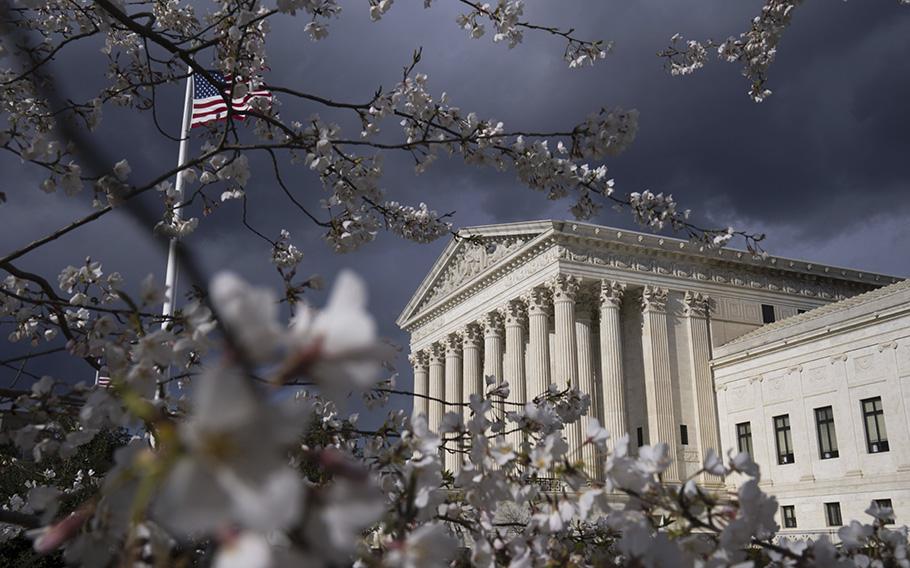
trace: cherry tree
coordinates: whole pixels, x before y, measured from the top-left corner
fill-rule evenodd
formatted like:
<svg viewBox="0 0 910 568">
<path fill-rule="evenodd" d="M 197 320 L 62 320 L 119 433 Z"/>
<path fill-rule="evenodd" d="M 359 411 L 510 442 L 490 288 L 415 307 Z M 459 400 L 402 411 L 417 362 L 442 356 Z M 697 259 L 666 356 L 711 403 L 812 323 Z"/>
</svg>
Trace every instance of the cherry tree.
<svg viewBox="0 0 910 568">
<path fill-rule="evenodd" d="M 350 271 L 338 275 L 326 306 L 317 310 L 306 298 L 313 281 L 297 277 L 304 256 L 287 231 L 269 237 L 244 224 L 267 241 L 281 291 L 253 286 L 234 273 L 203 274 L 191 235 L 212 203 L 245 198 L 244 189 L 253 177 L 277 184 L 305 219 L 321 228 L 326 245 L 341 253 L 366 245 L 383 229 L 417 243 L 459 235 L 453 218 L 424 203 L 402 204 L 382 186 L 384 155 L 410 155 L 419 174 L 440 156 L 457 157 L 467 165 L 509 170 L 525 185 L 554 199 L 571 198 L 573 215 L 588 219 L 606 205 L 627 211 L 645 228 L 675 230 L 711 248 L 739 239 L 756 255 L 763 236 L 729 227 L 701 227 L 665 192 L 620 192 L 603 162 L 634 143 L 638 114 L 632 109 L 602 108 L 572 127 L 539 133 L 464 110 L 434 89 L 418 48 L 391 89 L 338 100 L 268 76 L 272 21 L 296 17 L 306 41 L 320 41 L 345 14 L 336 0 L 221 0 L 208 7 L 175 1 L 24 0 L 0 3 L 0 98 L 5 120 L 0 146 L 42 177 L 38 189 L 92 202 L 92 212 L 16 250 L 0 251 L 0 313 L 10 341 L 23 347 L 23 354 L 1 362 L 14 376 L 0 395 L 20 424 L 1 435 L 0 442 L 32 463 L 71 457 L 103 432 L 123 428 L 135 436 L 117 452 L 109 469 L 80 482 L 77 500 L 47 477 L 31 480 L 0 504 L 4 538 L 28 536 L 39 553 L 61 551 L 67 562 L 89 566 L 129 565 L 306 566 L 591 565 L 728 565 L 751 562 L 785 565 L 907 565 L 907 533 L 886 528 L 891 511 L 871 507 L 872 524 L 853 523 L 840 531 L 841 545 L 776 540 L 776 501 L 759 490 L 760 471 L 747 454 L 708 457 L 701 472 L 740 480 L 736 493 L 707 492 L 692 478 L 677 486 L 660 482 L 669 460 L 665 443 L 631 451 L 625 432 L 607 432 L 592 418 L 584 441 L 607 457 L 602 472 L 586 472 L 579 462 L 580 448 L 569 448 L 562 431 L 588 411 L 590 398 L 576 389 L 552 389 L 525 405 L 509 404 L 505 377 L 488 377 L 486 394 L 457 405 L 442 400 L 448 411 L 440 432 L 431 432 L 424 417 L 393 410 L 378 428 L 364 429 L 342 403 L 352 396 L 380 409 L 393 397 L 415 396 L 395 387 L 390 346 L 378 338 L 364 282 Z M 126 155 L 109 162 L 96 132 L 105 112 L 116 106 L 153 115 L 157 136 L 170 137 L 158 122 L 159 92 L 192 76 L 219 88 L 227 108 L 225 120 L 206 125 L 201 150 L 145 178 L 133 173 Z M 46 276 L 22 269 L 18 261 L 102 218 L 127 214 L 154 228 L 155 243 L 177 238 L 176 258 L 196 293 L 173 313 L 160 309 L 171 293 L 152 276 L 133 284 L 91 258 Z M 709 51 L 742 64 L 757 102 L 768 95 L 766 74 L 797 1 L 768 0 L 748 32 L 720 44 L 676 39 L 663 56 L 673 74 L 688 74 L 703 65 Z M 547 35 L 579 74 L 609 58 L 611 43 L 525 19 L 521 0 L 485 3 L 458 0 L 464 11 L 455 23 L 471 38 L 518 49 L 525 34 Z M 86 44 L 96 48 L 92 65 L 105 66 L 107 79 L 88 99 L 67 94 L 49 70 L 51 62 Z M 108 378 L 105 387 L 32 374 L 26 365 L 32 358 L 67 353 L 73 367 Z M 296 168 L 319 180 L 326 194 L 319 211 L 304 207 L 286 173 Z M 377 22 L 390 10 L 416 9 L 386 0 L 370 0 L 359 7 Z M 306 101 L 322 109 L 315 117 L 282 114 L 280 101 Z M 463 464 L 457 473 L 443 469 L 442 453 L 456 453 Z M 161 208 L 154 214 L 139 204 L 143 195 L 154 195 Z M 259 172 L 249 164 L 262 155 L 271 167 Z M 339 125 L 352 119 L 360 126 L 352 133 Z M 508 443 L 516 432 L 523 441 L 520 448 Z M 240 110 L 231 99 L 250 99 Z"/>
</svg>

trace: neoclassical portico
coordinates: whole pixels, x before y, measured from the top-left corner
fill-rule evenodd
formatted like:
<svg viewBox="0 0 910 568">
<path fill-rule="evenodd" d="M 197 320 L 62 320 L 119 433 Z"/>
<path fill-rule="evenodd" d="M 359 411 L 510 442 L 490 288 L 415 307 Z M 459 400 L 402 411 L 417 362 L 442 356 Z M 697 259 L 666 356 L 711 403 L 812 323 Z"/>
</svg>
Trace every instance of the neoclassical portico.
<svg viewBox="0 0 910 568">
<path fill-rule="evenodd" d="M 399 318 L 399 324 L 411 333 L 415 399 L 414 412 L 428 417 L 431 428 L 438 428 L 445 412 L 462 412 L 461 402 L 484 389 L 484 376 L 510 382 L 509 402 L 524 403 L 543 393 L 552 384 L 577 386 L 592 398 L 590 415 L 563 433 L 571 447 L 581 447 L 589 419 L 595 418 L 617 438 L 628 433 L 631 448 L 660 441 L 668 443 L 674 461 L 664 478 L 677 482 L 696 471 L 708 449 L 720 449 L 716 402 L 710 364 L 712 347 L 760 326 L 770 310 L 780 318 L 889 283 L 890 278 L 776 258 L 756 258 L 738 251 L 710 251 L 684 241 L 577 223 L 543 221 L 466 229 L 473 238 L 451 243 Z M 601 477 L 600 459 L 589 444 L 580 455 L 585 467 L 596 477 Z M 446 455 L 446 467 L 456 472 L 461 463 L 456 453 Z M 523 441 L 513 433 L 511 442 L 519 446 Z"/>
</svg>

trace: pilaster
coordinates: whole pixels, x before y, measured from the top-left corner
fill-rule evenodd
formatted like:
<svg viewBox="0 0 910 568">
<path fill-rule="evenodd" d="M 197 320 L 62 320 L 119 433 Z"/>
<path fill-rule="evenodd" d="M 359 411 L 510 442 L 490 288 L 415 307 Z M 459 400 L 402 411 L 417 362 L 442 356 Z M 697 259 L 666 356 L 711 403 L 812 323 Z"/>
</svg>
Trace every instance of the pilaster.
<svg viewBox="0 0 910 568">
<path fill-rule="evenodd" d="M 710 298 L 703 293 L 687 291 L 684 297 L 684 316 L 688 330 L 690 366 L 696 405 L 696 418 L 699 448 L 703 462 L 709 449 L 714 449 L 719 455 L 723 455 L 718 422 L 717 405 L 709 362 L 711 358 L 708 318 L 710 310 Z M 703 474 L 702 482 L 718 486 L 722 480 L 717 476 Z"/>
<path fill-rule="evenodd" d="M 666 309 L 668 298 L 668 290 L 648 285 L 642 290 L 643 334 L 642 342 L 645 371 L 646 403 L 648 414 L 649 444 L 654 445 L 662 442 L 668 445 L 672 462 L 663 475 L 665 481 L 680 482 L 676 429 L 676 422 L 673 402 L 672 383 Z"/>
</svg>

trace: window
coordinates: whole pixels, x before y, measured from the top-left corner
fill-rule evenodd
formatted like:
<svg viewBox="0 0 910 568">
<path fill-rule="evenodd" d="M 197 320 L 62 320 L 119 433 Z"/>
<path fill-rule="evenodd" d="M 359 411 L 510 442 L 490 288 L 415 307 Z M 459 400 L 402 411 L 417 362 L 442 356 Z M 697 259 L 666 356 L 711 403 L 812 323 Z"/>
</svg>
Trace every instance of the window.
<svg viewBox="0 0 910 568">
<path fill-rule="evenodd" d="M 638 447 L 642 447 L 644 445 L 643 428 L 641 427 L 637 427 L 637 437 Z"/>
<path fill-rule="evenodd" d="M 891 499 L 875 499 L 874 502 L 881 508 L 890 510 L 891 514 L 889 519 L 884 520 L 884 524 L 894 524 L 895 522 L 894 512 Z"/>
<path fill-rule="evenodd" d="M 781 514 L 783 522 L 784 528 L 797 528 L 797 523 L 795 513 L 795 507 L 791 505 L 787 506 L 781 506 Z"/>
<path fill-rule="evenodd" d="M 825 513 L 827 526 L 833 527 L 842 525 L 841 511 L 839 502 L 834 502 L 830 503 L 825 503 Z"/>
<path fill-rule="evenodd" d="M 776 440 L 778 459 L 778 464 L 787 464 L 794 463 L 794 456 L 791 437 L 791 430 L 790 426 L 789 415 L 782 415 L 773 418 Z"/>
<path fill-rule="evenodd" d="M 761 305 L 762 319 L 764 324 L 772 323 L 776 320 L 774 311 L 774 307 L 771 305 L 763 304 Z"/>
<path fill-rule="evenodd" d="M 688 445 L 689 442 L 688 435 L 687 425 L 680 425 L 680 440 L 682 445 Z"/>
<path fill-rule="evenodd" d="M 817 429 L 820 458 L 825 459 L 835 458 L 839 457 L 833 415 L 833 411 L 831 406 L 814 409 Z"/>
<path fill-rule="evenodd" d="M 750 422 L 736 424 L 736 430 L 738 446 L 738 452 L 747 452 L 751 457 L 753 453 L 752 444 L 751 426 Z"/>
<path fill-rule="evenodd" d="M 801 314 L 806 313 L 807 310 L 805 309 L 797 309 L 797 315 Z"/>
<path fill-rule="evenodd" d="M 881 397 L 876 397 L 861 401 L 864 420 L 868 453 L 877 453 L 890 451 L 888 443 L 883 411 Z"/>
</svg>

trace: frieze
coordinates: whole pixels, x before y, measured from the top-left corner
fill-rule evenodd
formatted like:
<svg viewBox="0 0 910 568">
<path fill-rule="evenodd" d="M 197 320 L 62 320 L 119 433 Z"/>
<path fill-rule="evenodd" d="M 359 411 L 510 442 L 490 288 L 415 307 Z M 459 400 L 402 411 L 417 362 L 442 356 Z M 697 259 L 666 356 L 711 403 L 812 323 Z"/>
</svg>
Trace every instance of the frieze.
<svg viewBox="0 0 910 568">
<path fill-rule="evenodd" d="M 435 333 L 450 323 L 451 318 L 444 317 L 450 307 L 464 302 L 483 289 L 488 289 L 491 296 L 510 290 L 521 289 L 528 279 L 557 260 L 561 260 L 628 271 L 663 275 L 681 279 L 795 294 L 826 300 L 838 300 L 854 294 L 856 290 L 837 283 L 820 281 L 810 283 L 782 274 L 762 274 L 745 265 L 739 270 L 731 270 L 720 267 L 716 269 L 699 262 L 690 262 L 670 257 L 649 257 L 622 251 L 609 251 L 550 242 L 548 248 L 531 251 L 513 264 L 503 265 L 499 271 L 486 271 L 494 264 L 507 257 L 528 242 L 529 236 L 498 237 L 487 244 L 468 244 L 451 259 L 426 299 L 421 302 L 417 312 L 441 300 L 447 300 L 425 316 L 411 324 L 412 340 L 418 342 Z M 717 297 L 715 318 L 742 321 L 760 320 L 760 314 L 751 313 L 759 306 L 741 305 Z M 457 294 L 451 293 L 483 272 L 487 275 Z"/>
<path fill-rule="evenodd" d="M 656 274 L 746 288 L 782 291 L 791 294 L 828 300 L 837 300 L 847 298 L 848 292 L 829 282 L 809 283 L 793 278 L 760 274 L 752 271 L 750 267 L 745 266 L 738 270 L 722 269 L 709 269 L 702 265 L 661 258 L 645 258 L 625 254 L 564 247 L 561 251 L 560 258 L 573 262 Z"/>
</svg>

